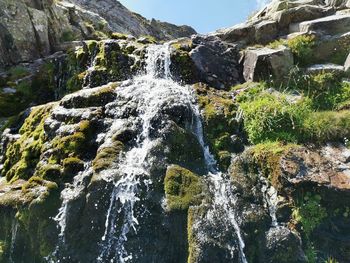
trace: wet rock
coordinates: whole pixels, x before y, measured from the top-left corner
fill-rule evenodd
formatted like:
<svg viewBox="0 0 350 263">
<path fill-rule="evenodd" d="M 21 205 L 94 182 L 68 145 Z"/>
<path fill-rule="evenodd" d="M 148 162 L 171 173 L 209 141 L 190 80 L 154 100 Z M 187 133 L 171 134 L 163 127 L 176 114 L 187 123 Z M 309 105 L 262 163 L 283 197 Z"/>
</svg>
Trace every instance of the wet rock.
<svg viewBox="0 0 350 263">
<path fill-rule="evenodd" d="M 281 262 L 295 263 L 308 262 L 308 261 L 301 247 L 301 240 L 299 236 L 298 236 L 286 227 L 280 226 L 276 227 L 270 229 L 266 234 L 266 262 Z"/>
<path fill-rule="evenodd" d="M 74 109 L 90 107 L 96 107 L 103 106 L 111 102 L 116 98 L 115 89 L 117 85 L 115 84 L 108 85 L 91 89 L 87 89 L 79 91 L 79 92 L 68 95 L 61 101 L 61 105 L 67 108 L 74 108 Z"/>
<path fill-rule="evenodd" d="M 192 40 L 194 47 L 190 53 L 190 56 L 194 63 L 198 72 L 199 80 L 219 89 L 224 89 L 236 84 L 239 83 L 240 78 L 239 74 L 238 57 L 238 51 L 235 46 L 221 41 L 218 37 L 211 36 L 207 37 L 201 36 L 194 36 Z"/>
</svg>

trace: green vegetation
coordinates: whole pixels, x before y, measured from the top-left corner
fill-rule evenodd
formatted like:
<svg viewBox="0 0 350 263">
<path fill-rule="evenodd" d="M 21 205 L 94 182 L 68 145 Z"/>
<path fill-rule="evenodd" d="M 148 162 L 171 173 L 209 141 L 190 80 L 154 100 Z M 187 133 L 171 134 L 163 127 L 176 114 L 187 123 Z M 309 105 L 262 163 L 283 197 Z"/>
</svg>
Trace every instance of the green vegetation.
<svg viewBox="0 0 350 263">
<path fill-rule="evenodd" d="M 327 212 L 325 208 L 321 204 L 322 199 L 320 195 L 308 193 L 297 201 L 295 207 L 293 210 L 293 217 L 296 221 L 301 223 L 303 231 L 307 237 L 310 237 L 312 231 L 324 221 L 327 217 Z"/>
<path fill-rule="evenodd" d="M 93 162 L 93 168 L 95 172 L 99 172 L 106 169 L 110 168 L 115 164 L 124 148 L 124 144 L 123 143 L 119 141 L 115 141 L 111 146 L 102 148 L 98 151 L 96 156 Z"/>
<path fill-rule="evenodd" d="M 63 32 L 61 36 L 61 42 L 68 42 L 76 40 L 76 36 L 75 36 L 74 32 L 67 30 Z"/>
<path fill-rule="evenodd" d="M 305 99 L 295 102 L 290 98 L 283 94 L 272 94 L 264 92 L 257 96 L 253 100 L 241 103 L 240 106 L 244 113 L 244 126 L 250 141 L 255 144 L 269 140 L 273 141 L 276 140 L 280 140 L 290 142 L 296 142 L 301 139 L 303 139 L 301 132 L 304 119 L 309 115 L 311 109 L 309 100 Z"/>
<path fill-rule="evenodd" d="M 25 67 L 21 66 L 16 66 L 12 68 L 7 72 L 10 74 L 10 81 L 14 81 L 29 75 L 30 74 L 29 70 Z"/>
<path fill-rule="evenodd" d="M 269 180 L 276 189 L 280 189 L 282 186 L 280 182 L 280 161 L 282 156 L 286 154 L 293 149 L 295 149 L 299 146 L 295 144 L 285 144 L 281 142 L 273 141 L 267 141 L 256 145 L 250 149 L 251 156 L 253 157 L 253 162 L 257 165 L 259 169 L 262 173 L 262 175 L 269 179 Z"/>
<path fill-rule="evenodd" d="M 202 184 L 200 180 L 199 176 L 186 169 L 176 165 L 168 167 L 165 178 L 164 183 L 164 188 L 166 196 L 167 204 L 169 211 L 181 211 L 186 210 L 192 205 L 198 204 L 201 200 Z"/>
<path fill-rule="evenodd" d="M 328 258 L 328 259 L 323 262 L 326 263 L 338 263 L 338 262 L 335 258 L 331 257 Z"/>
<path fill-rule="evenodd" d="M 229 153 L 236 150 L 237 146 L 233 144 L 231 137 L 238 129 L 238 125 L 235 119 L 236 116 L 237 106 L 233 100 L 232 95 L 228 92 L 215 90 L 204 85 L 195 85 L 199 106 L 203 110 L 204 128 L 210 148 L 215 155 L 222 167 L 223 168 L 227 168 L 229 164 L 231 157 Z"/>
<path fill-rule="evenodd" d="M 29 78 L 23 78 L 31 74 L 25 67 L 19 66 L 8 69 L 8 76 L 5 80 L 4 87 L 13 89 L 11 92 L 4 92 L 0 86 L 0 116 L 6 117 L 10 117 L 18 114 L 33 104 L 42 104 L 54 100 L 54 90 L 56 85 L 54 77 L 54 65 L 50 62 L 45 62 L 34 75 Z"/>
<path fill-rule="evenodd" d="M 126 40 L 128 37 L 128 35 L 126 34 L 113 32 L 111 35 L 111 39 L 122 40 Z"/>
<path fill-rule="evenodd" d="M 315 229 L 328 217 L 327 210 L 321 204 L 322 199 L 320 195 L 307 192 L 305 196 L 303 196 L 299 199 L 297 199 L 292 215 L 294 220 L 298 223 L 300 223 L 304 234 L 306 238 L 306 248 L 305 252 L 309 262 L 316 263 L 318 258 L 317 256 L 317 252 L 314 247 L 313 243 L 310 241 L 310 237 L 314 229 Z"/>
<path fill-rule="evenodd" d="M 315 38 L 313 35 L 301 35 L 288 40 L 282 40 L 284 39 L 277 40 L 269 44 L 268 47 L 273 48 L 278 48 L 278 46 L 283 45 L 284 45 L 290 48 L 294 56 L 295 62 L 300 66 L 305 66 L 311 64 L 312 64 L 313 49 L 316 45 Z"/>
<path fill-rule="evenodd" d="M 8 145 L 5 155 L 4 167 L 1 174 L 6 177 L 8 181 L 13 181 L 20 178 L 25 179 L 29 179 L 33 174 L 39 159 L 46 137 L 44 130 L 44 123 L 53 105 L 54 104 L 50 104 L 34 108 L 29 116 L 24 123 L 20 130 L 21 137 L 16 141 Z"/>
<path fill-rule="evenodd" d="M 313 142 L 318 143 L 329 141 L 342 141 L 350 136 L 350 114 L 346 110 L 350 101 L 350 83 L 339 81 L 339 76 L 329 73 L 323 73 L 316 75 L 307 75 L 293 78 L 287 86 L 278 87 L 277 90 L 267 89 L 267 85 L 263 83 L 254 85 L 248 88 L 242 87 L 234 88 L 237 90 L 243 90 L 237 96 L 236 100 L 240 103 L 240 107 L 244 114 L 244 127 L 250 141 L 255 144 L 267 141 L 281 141 L 297 143 Z"/>
</svg>

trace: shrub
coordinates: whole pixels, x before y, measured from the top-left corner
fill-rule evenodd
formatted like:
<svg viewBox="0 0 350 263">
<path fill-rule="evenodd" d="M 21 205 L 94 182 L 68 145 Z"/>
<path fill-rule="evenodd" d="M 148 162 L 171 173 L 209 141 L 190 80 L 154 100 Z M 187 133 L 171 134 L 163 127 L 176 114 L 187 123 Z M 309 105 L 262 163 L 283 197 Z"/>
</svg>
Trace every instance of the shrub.
<svg viewBox="0 0 350 263">
<path fill-rule="evenodd" d="M 315 37 L 312 35 L 301 35 L 294 38 L 288 40 L 280 39 L 272 42 L 267 46 L 270 48 L 276 49 L 277 48 L 281 45 L 283 45 L 288 46 L 291 50 L 294 56 L 295 61 L 298 65 L 303 66 L 305 66 L 312 63 L 313 49 L 315 46 Z"/>
<path fill-rule="evenodd" d="M 300 65 L 300 66 L 304 66 L 310 64 L 312 60 L 312 55 L 313 49 L 315 45 L 315 37 L 312 35 L 301 35 L 287 41 L 287 45 L 291 50 L 294 56 L 296 63 Z"/>
</svg>

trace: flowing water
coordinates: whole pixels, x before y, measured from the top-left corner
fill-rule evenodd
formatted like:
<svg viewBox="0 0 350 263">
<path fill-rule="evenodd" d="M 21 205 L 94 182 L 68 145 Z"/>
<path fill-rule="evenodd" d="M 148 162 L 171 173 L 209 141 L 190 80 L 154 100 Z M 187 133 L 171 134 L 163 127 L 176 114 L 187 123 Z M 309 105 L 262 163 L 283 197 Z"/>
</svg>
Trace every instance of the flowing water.
<svg viewBox="0 0 350 263">
<path fill-rule="evenodd" d="M 171 80 L 170 65 L 170 54 L 168 45 L 163 45 L 159 46 L 155 45 L 148 48 L 146 63 L 146 73 L 122 84 L 117 90 L 118 96 L 118 101 L 123 101 L 132 102 L 137 104 L 137 114 L 141 132 L 137 135 L 135 146 L 126 153 L 115 169 L 104 172 L 104 176 L 107 181 L 114 183 L 114 188 L 112 193 L 109 207 L 106 218 L 105 227 L 105 232 L 101 240 L 101 247 L 100 254 L 97 260 L 104 263 L 108 258 L 113 262 L 126 262 L 133 259 L 133 255 L 127 251 L 126 244 L 128 240 L 128 235 L 137 233 L 139 222 L 142 218 L 145 212 L 135 208 L 142 199 L 141 189 L 147 189 L 152 183 L 150 179 L 149 171 L 152 164 L 152 159 L 149 153 L 156 143 L 158 138 L 151 135 L 154 129 L 152 121 L 158 117 L 162 110 L 162 106 L 171 98 L 175 98 L 176 103 L 191 105 L 193 104 L 193 99 L 189 87 L 183 87 L 179 85 Z M 123 106 L 114 108 L 109 111 L 116 116 L 115 123 L 121 122 L 122 114 L 127 103 Z M 122 220 L 121 226 L 116 222 Z"/>
<path fill-rule="evenodd" d="M 213 197 L 211 208 L 207 211 L 206 218 L 209 224 L 214 223 L 216 218 L 221 217 L 225 218 L 225 223 L 233 229 L 231 240 L 237 245 L 241 263 L 247 262 L 244 252 L 245 246 L 239 226 L 237 222 L 234 209 L 236 197 L 228 175 L 222 173 L 217 169 L 215 160 L 204 140 L 203 130 L 200 111 L 196 103 L 196 98 L 190 86 L 182 86 L 172 80 L 170 68 L 171 63 L 170 56 L 170 47 L 168 43 L 163 45 L 153 45 L 148 47 L 145 73 L 130 80 L 124 82 L 116 89 L 117 97 L 115 102 L 106 105 L 106 114 L 111 117 L 111 124 L 109 130 L 99 136 L 100 147 L 108 146 L 113 142 L 112 138 L 116 131 L 125 125 L 125 112 L 130 111 L 130 105 L 135 105 L 136 113 L 131 117 L 133 124 L 139 131 L 133 143 L 124 154 L 117 156 L 113 167 L 100 173 L 102 177 L 108 184 L 113 185 L 105 220 L 104 232 L 99 245 L 99 255 L 95 261 L 100 262 L 131 262 L 136 260 L 137 256 L 128 251 L 128 241 L 138 233 L 141 221 L 150 216 L 144 204 L 145 194 L 152 185 L 150 171 L 154 160 L 151 151 L 157 144 L 162 135 L 155 132 L 158 127 L 157 120 L 162 119 L 162 110 L 167 103 L 185 105 L 192 113 L 191 131 L 196 137 L 202 148 L 207 170 L 207 174 L 204 178 Z M 77 197 L 81 191 L 85 190 L 84 178 L 92 172 L 89 166 L 84 172 L 80 173 L 74 178 L 74 182 L 61 193 L 62 205 L 55 219 L 60 230 L 59 243 L 51 258 L 59 258 L 60 252 L 65 247 L 65 235 L 70 201 Z M 232 255 L 236 248 L 231 247 Z M 95 66 L 93 60 L 91 67 Z M 84 82 L 89 83 L 88 78 Z"/>
<path fill-rule="evenodd" d="M 64 256 L 61 256 L 61 252 L 65 249 L 66 241 L 65 235 L 66 231 L 67 223 L 67 219 L 69 212 L 71 202 L 79 197 L 81 193 L 85 190 L 88 182 L 88 178 L 91 178 L 92 172 L 91 163 L 86 163 L 83 171 L 79 172 L 74 178 L 73 183 L 67 184 L 65 189 L 61 193 L 62 203 L 57 215 L 53 218 L 57 223 L 57 225 L 60 231 L 58 237 L 58 242 L 54 252 L 46 258 L 47 261 L 52 263 L 56 262 L 60 262 L 60 257 L 64 260 L 68 259 Z"/>
<path fill-rule="evenodd" d="M 271 225 L 272 227 L 276 227 L 278 226 L 278 222 L 276 214 L 278 202 L 278 193 L 277 191 L 269 182 L 261 173 L 259 178 L 262 184 L 261 190 L 264 198 L 264 201 L 269 211 L 269 214 L 271 218 Z"/>
<path fill-rule="evenodd" d="M 241 263 L 248 263 L 244 251 L 245 245 L 239 225 L 237 222 L 235 212 L 234 210 L 237 197 L 234 192 L 229 176 L 223 173 L 218 170 L 214 156 L 210 152 L 209 147 L 205 143 L 203 133 L 203 129 L 198 106 L 193 105 L 195 119 L 193 131 L 197 138 L 203 150 L 208 172 L 208 174 L 205 178 L 210 192 L 213 196 L 211 207 L 207 213 L 205 219 L 207 222 L 215 224 L 218 217 L 225 218 L 225 224 L 232 225 L 238 240 L 239 256 Z M 234 248 L 230 247 L 232 257 L 234 253 Z M 201 236 L 207 238 L 205 233 L 201 233 Z"/>
<path fill-rule="evenodd" d="M 10 251 L 9 262 L 11 263 L 15 263 L 12 256 L 13 256 L 16 242 L 17 235 L 18 229 L 18 222 L 19 221 L 15 220 L 12 222 L 11 233 L 12 234 L 11 237 Z"/>
</svg>

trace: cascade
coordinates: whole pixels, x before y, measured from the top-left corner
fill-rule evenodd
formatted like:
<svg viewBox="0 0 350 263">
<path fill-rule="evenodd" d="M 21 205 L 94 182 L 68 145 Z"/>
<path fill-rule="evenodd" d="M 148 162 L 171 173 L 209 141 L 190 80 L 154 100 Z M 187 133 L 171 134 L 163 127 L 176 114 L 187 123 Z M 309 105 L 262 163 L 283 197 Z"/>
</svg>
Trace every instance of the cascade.
<svg viewBox="0 0 350 263">
<path fill-rule="evenodd" d="M 11 240 L 10 251 L 10 255 L 9 259 L 10 263 L 14 263 L 15 261 L 13 259 L 13 255 L 15 247 L 17 235 L 18 229 L 18 222 L 19 221 L 15 220 L 12 222 L 11 231 Z"/>
<path fill-rule="evenodd" d="M 117 90 L 118 96 L 118 101 L 133 101 L 137 104 L 140 132 L 136 138 L 134 147 L 128 151 L 115 168 L 104 172 L 105 180 L 114 184 L 114 188 L 111 195 L 110 204 L 107 213 L 105 225 L 105 232 L 101 240 L 101 247 L 100 254 L 97 260 L 104 263 L 108 259 L 112 258 L 112 262 L 126 262 L 133 259 L 133 255 L 129 254 L 125 245 L 130 234 L 136 234 L 140 219 L 144 216 L 145 212 L 139 207 L 135 208 L 142 199 L 141 189 L 148 188 L 152 183 L 149 177 L 149 170 L 152 164 L 152 159 L 148 154 L 158 140 L 150 135 L 155 128 L 152 125 L 152 121 L 159 115 L 162 110 L 162 106 L 169 98 L 174 97 L 178 103 L 192 105 L 194 100 L 188 87 L 183 87 L 171 80 L 170 65 L 170 58 L 169 45 L 154 45 L 149 47 L 147 51 L 146 68 L 146 73 L 122 84 Z M 123 107 L 109 109 L 116 116 L 114 123 L 116 125 L 122 121 L 122 112 L 124 111 Z M 113 132 L 111 132 L 106 135 L 105 141 L 108 142 Z M 122 226 L 118 228 L 116 221 L 122 219 Z"/>
<path fill-rule="evenodd" d="M 69 206 L 72 201 L 79 197 L 81 193 L 85 190 L 88 182 L 88 178 L 90 178 L 92 173 L 91 164 L 90 162 L 85 164 L 84 170 L 78 173 L 74 178 L 72 184 L 67 184 L 65 188 L 61 193 L 61 197 L 62 203 L 57 215 L 53 218 L 56 222 L 59 229 L 58 242 L 55 249 L 53 253 L 46 258 L 46 261 L 52 263 L 61 261 L 57 258 L 61 258 L 61 251 L 65 249 L 66 241 L 65 235 L 66 231 L 67 223 L 67 216 L 69 212 L 70 206 Z M 68 259 L 64 256 L 62 256 L 63 259 Z"/>
<path fill-rule="evenodd" d="M 110 117 L 111 126 L 97 137 L 101 148 L 110 146 L 113 141 L 113 136 L 125 123 L 125 114 L 129 109 L 129 104 L 137 105 L 137 111 L 132 119 L 133 125 L 137 127 L 139 131 L 132 144 L 125 152 L 115 157 L 114 165 L 110 168 L 101 172 L 101 176 L 106 183 L 113 186 L 105 218 L 104 231 L 99 244 L 99 254 L 96 259 L 97 262 L 131 262 L 137 260 L 137 256 L 128 250 L 128 241 L 138 233 L 140 226 L 140 222 L 150 216 L 144 204 L 146 199 L 145 195 L 152 186 L 150 171 L 154 160 L 151 151 L 156 145 L 162 135 L 155 132 L 158 128 L 156 120 L 161 119 L 163 107 L 169 100 L 180 105 L 185 105 L 191 110 L 192 120 L 190 130 L 196 137 L 202 149 L 205 161 L 207 174 L 204 178 L 209 190 L 213 197 L 211 207 L 207 212 L 206 219 L 210 223 L 215 224 L 215 218 L 224 217 L 226 225 L 230 227 L 233 232 L 232 241 L 236 244 L 241 263 L 247 263 L 244 251 L 245 244 L 236 217 L 234 209 L 237 198 L 228 176 L 218 170 L 215 159 L 205 142 L 200 110 L 196 102 L 196 97 L 190 86 L 182 86 L 172 80 L 170 68 L 171 63 L 169 43 L 162 45 L 152 45 L 147 48 L 145 73 L 123 82 L 119 86 L 116 90 L 116 101 L 106 105 L 106 114 Z M 61 255 L 66 245 L 65 235 L 70 201 L 75 199 L 86 187 L 85 179 L 92 174 L 91 164 L 76 176 L 72 184 L 68 185 L 61 195 L 62 205 L 57 215 L 54 219 L 57 223 L 60 232 L 58 245 L 52 255 L 48 258 L 48 262 L 60 262 L 52 260 L 59 258 L 68 259 Z M 231 247 L 232 255 L 235 248 Z M 203 236 L 207 235 L 203 231 Z"/>
<path fill-rule="evenodd" d="M 248 263 L 244 251 L 245 245 L 239 225 L 237 222 L 234 208 L 237 197 L 234 193 L 234 190 L 231 184 L 230 179 L 227 175 L 219 171 L 216 165 L 216 161 L 214 157 L 210 152 L 209 147 L 205 144 L 203 132 L 203 128 L 198 107 L 197 105 L 193 105 L 194 119 L 194 127 L 193 131 L 197 138 L 203 150 L 204 155 L 208 172 L 207 176 L 205 177 L 209 190 L 213 195 L 211 208 L 206 215 L 206 221 L 215 223 L 216 217 L 220 217 L 227 218 L 225 224 L 231 224 L 238 239 L 238 243 L 240 262 L 243 263 Z M 202 232 L 202 236 L 206 236 L 206 233 Z"/>
</svg>

